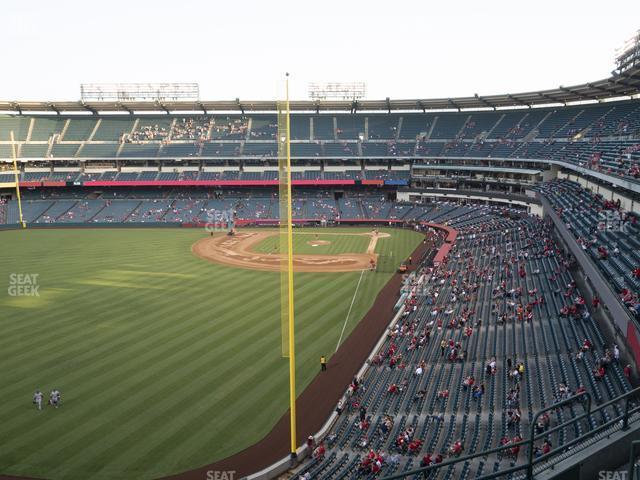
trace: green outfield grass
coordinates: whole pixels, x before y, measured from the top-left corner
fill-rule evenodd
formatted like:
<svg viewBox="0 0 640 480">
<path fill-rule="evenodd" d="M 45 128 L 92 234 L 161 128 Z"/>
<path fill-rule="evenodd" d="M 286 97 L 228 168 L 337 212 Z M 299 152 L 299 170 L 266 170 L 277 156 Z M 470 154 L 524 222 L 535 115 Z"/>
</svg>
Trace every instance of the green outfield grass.
<svg viewBox="0 0 640 480">
<path fill-rule="evenodd" d="M 192 255 L 190 245 L 207 234 L 199 229 L 15 230 L 0 233 L 3 251 L 0 260 L 0 399 L 0 473 L 58 479 L 147 479 L 188 470 L 231 455 L 263 437 L 288 407 L 288 361 L 280 357 L 279 273 L 236 269 L 207 262 Z M 296 275 L 297 371 L 299 393 L 318 372 L 320 354 L 333 354 L 361 273 L 301 273 Z M 392 272 L 365 272 L 344 335 L 352 331 Z M 415 248 L 423 236 L 409 231 L 385 230 L 392 234 L 377 243 L 377 251 L 395 265 Z M 64 405 L 58 410 L 47 407 L 39 413 L 30 401 L 37 387 L 47 394 L 53 387 L 62 391 Z M 11 274 L 37 274 L 38 296 L 10 296 L 9 285 L 19 279 Z M 319 230 L 337 248 L 365 250 L 369 238 L 338 236 Z M 320 254 L 325 248 L 305 246 Z"/>
<path fill-rule="evenodd" d="M 305 229 L 294 230 L 294 252 L 298 254 L 318 254 L 333 255 L 343 253 L 365 253 L 371 238 L 368 236 L 359 234 L 370 232 L 366 229 L 351 229 L 347 228 L 331 229 Z M 278 251 L 279 235 L 275 235 L 264 240 L 254 248 L 257 252 L 268 253 Z M 325 245 L 312 246 L 308 243 L 315 240 L 327 241 L 331 244 Z M 380 239 L 381 242 L 385 240 Z"/>
</svg>

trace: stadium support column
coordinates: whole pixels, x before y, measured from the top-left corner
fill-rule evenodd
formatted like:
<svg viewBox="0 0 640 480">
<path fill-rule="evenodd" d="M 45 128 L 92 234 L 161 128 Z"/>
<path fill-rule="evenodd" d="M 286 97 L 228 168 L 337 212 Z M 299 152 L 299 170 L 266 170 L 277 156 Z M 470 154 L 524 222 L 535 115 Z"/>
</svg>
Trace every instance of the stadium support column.
<svg viewBox="0 0 640 480">
<path fill-rule="evenodd" d="M 289 357 L 290 403 L 290 449 L 292 460 L 296 457 L 297 442 L 296 437 L 296 385 L 294 315 L 294 290 L 293 257 L 292 202 L 290 141 L 290 118 L 288 76 L 287 72 L 286 87 L 286 102 L 278 102 L 278 162 L 279 184 L 279 228 L 280 280 L 282 348 L 282 357 Z"/>
<path fill-rule="evenodd" d="M 26 228 L 26 223 L 24 222 L 21 202 L 21 198 L 19 186 L 19 173 L 17 163 L 17 152 L 15 142 L 14 133 L 12 130 L 10 133 L 10 137 L 12 149 L 12 154 L 14 170 L 15 184 L 16 191 L 18 203 L 19 215 L 19 220 L 21 228 Z"/>
</svg>

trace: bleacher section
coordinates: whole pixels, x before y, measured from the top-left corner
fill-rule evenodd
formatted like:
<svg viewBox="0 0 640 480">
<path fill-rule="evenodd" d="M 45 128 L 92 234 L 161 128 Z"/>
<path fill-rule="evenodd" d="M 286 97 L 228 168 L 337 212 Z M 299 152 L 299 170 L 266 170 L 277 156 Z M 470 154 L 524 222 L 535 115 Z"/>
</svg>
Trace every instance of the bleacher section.
<svg viewBox="0 0 640 480">
<path fill-rule="evenodd" d="M 155 117 L 143 116 L 138 119 L 138 122 L 131 134 L 126 137 L 126 140 L 131 142 L 146 141 L 162 141 L 167 140 L 171 131 L 171 126 L 173 122 L 173 118 L 169 117 Z"/>
<path fill-rule="evenodd" d="M 122 149 L 119 156 L 122 158 L 144 157 L 149 158 L 153 158 L 157 157 L 159 151 L 160 145 L 157 143 L 126 143 L 122 145 Z"/>
<path fill-rule="evenodd" d="M 217 117 L 213 118 L 211 130 L 211 140 L 234 140 L 245 139 L 248 129 L 248 119 L 244 117 L 234 117 L 231 116 L 227 117 Z"/>
<path fill-rule="evenodd" d="M 551 203 L 557 210 L 583 248 L 592 258 L 621 300 L 633 315 L 640 318 L 640 229 L 637 216 L 631 213 L 623 211 L 615 202 L 608 201 L 586 190 L 576 183 L 567 181 L 557 181 L 540 185 L 538 189 Z"/>
<path fill-rule="evenodd" d="M 0 141 L 10 141 L 10 132 L 13 131 L 15 141 L 22 141 L 26 140 L 30 122 L 29 117 L 16 116 L 0 115 Z"/>
<path fill-rule="evenodd" d="M 198 200 L 209 198 L 208 208 L 215 204 L 222 208 L 234 208 L 239 220 L 251 220 L 277 217 L 278 209 L 277 199 L 262 191 L 252 191 L 245 193 L 227 192 L 223 197 L 211 199 L 211 190 L 180 189 L 176 191 L 122 187 L 104 191 L 85 188 L 69 188 L 62 191 L 53 188 L 23 191 L 25 219 L 28 223 L 84 223 L 195 222 L 198 218 L 206 220 L 206 205 Z M 387 200 L 382 196 L 349 192 L 336 200 L 331 192 L 314 190 L 296 189 L 297 218 L 316 220 L 349 220 L 384 219 L 438 221 L 446 221 L 468 212 L 467 208 L 452 203 L 404 204 Z M 126 181 L 140 179 L 139 175 L 155 176 L 174 181 L 188 173 L 160 172 L 145 172 L 141 174 L 134 172 L 116 172 L 110 171 L 92 179 L 108 179 L 119 178 Z M 13 224 L 18 222 L 17 200 L 10 200 L 6 205 L 6 223 Z M 236 178 L 237 172 L 208 172 L 200 175 L 210 178 Z M 43 173 L 32 173 L 30 178 L 38 178 Z"/>
<path fill-rule="evenodd" d="M 135 120 L 133 119 L 120 119 L 102 118 L 100 124 L 95 133 L 92 140 L 95 141 L 117 141 L 123 137 L 123 135 L 127 135 L 131 133 Z"/>
<path fill-rule="evenodd" d="M 98 120 L 93 117 L 88 118 L 73 118 L 69 119 L 66 130 L 62 136 L 62 140 L 66 142 L 75 141 L 86 141 L 90 140 L 90 137 L 93 132 Z"/>
<path fill-rule="evenodd" d="M 327 140 L 332 141 L 335 139 L 334 130 L 334 122 L 333 124 L 334 117 L 328 116 L 323 116 L 317 115 L 311 118 L 313 124 L 313 138 L 316 140 Z"/>
<path fill-rule="evenodd" d="M 60 134 L 62 131 L 66 122 L 66 119 L 55 117 L 35 117 L 33 128 L 31 134 L 30 141 L 47 141 L 56 134 Z"/>
<path fill-rule="evenodd" d="M 264 140 L 276 140 L 277 132 L 277 120 L 275 116 L 265 116 L 263 117 L 253 117 L 252 122 L 249 139 Z"/>
<path fill-rule="evenodd" d="M 363 377 L 349 387 L 338 418 L 323 443 L 324 455 L 304 463 L 294 478 L 331 478 L 335 479 L 384 477 L 457 456 L 450 449 L 459 441 L 464 455 L 485 451 L 526 436 L 536 411 L 572 395 L 580 385 L 600 403 L 632 389 L 619 365 L 607 358 L 609 346 L 595 321 L 587 315 L 562 316 L 560 311 L 580 293 L 573 287 L 570 297 L 561 294 L 573 280 L 554 248 L 550 248 L 550 235 L 540 220 L 531 217 L 512 220 L 489 208 L 455 207 L 439 214 L 439 222 L 447 221 L 462 233 L 446 262 L 436 269 L 423 268 L 425 283 L 406 303 L 406 312 L 391 330 Z M 454 479 L 473 478 L 498 472 L 524 461 L 526 451 L 487 455 L 443 469 L 436 478 Z M 621 413 L 620 405 L 612 405 L 600 416 L 559 429 L 547 436 L 552 449 L 559 449 L 576 436 Z M 586 411 L 577 400 L 568 407 L 549 412 L 548 422 L 540 425 L 543 432 Z M 604 378 L 598 379 L 592 371 L 600 364 L 606 365 Z M 512 371 L 521 365 L 523 374 L 513 375 Z M 576 352 L 582 350 L 582 358 L 577 360 Z M 586 338 L 592 347 L 584 348 Z"/>
<path fill-rule="evenodd" d="M 305 158 L 362 158 L 364 162 L 405 157 L 419 161 L 425 158 L 449 157 L 507 158 L 559 160 L 613 175 L 640 178 L 640 100 L 632 100 L 591 105 L 499 111 L 384 114 L 291 114 L 291 152 L 294 162 L 303 162 Z M 191 158 L 236 158 L 250 162 L 255 157 L 276 157 L 276 116 L 255 114 L 250 116 L 233 115 L 163 116 L 123 116 L 119 115 L 58 117 L 6 115 L 0 116 L 0 159 L 10 159 L 9 131 L 15 131 L 21 157 L 30 159 L 59 158 L 119 158 L 124 159 L 147 158 L 176 159 Z"/>
</svg>

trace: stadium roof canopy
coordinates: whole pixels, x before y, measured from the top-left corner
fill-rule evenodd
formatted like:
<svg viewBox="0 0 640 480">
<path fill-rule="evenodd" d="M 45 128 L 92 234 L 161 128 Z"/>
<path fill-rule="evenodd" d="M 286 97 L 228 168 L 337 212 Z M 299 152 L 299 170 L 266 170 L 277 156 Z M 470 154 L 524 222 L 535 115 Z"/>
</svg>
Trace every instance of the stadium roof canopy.
<svg viewBox="0 0 640 480">
<path fill-rule="evenodd" d="M 618 98 L 640 95 L 640 66 L 636 66 L 621 73 L 613 72 L 609 78 L 575 86 L 521 93 L 481 96 L 432 99 L 380 100 L 363 100 L 345 101 L 341 100 L 315 101 L 309 100 L 291 101 L 290 106 L 292 111 L 320 112 L 325 111 L 345 111 L 353 113 L 360 111 L 409 111 L 495 109 L 557 105 L 565 105 L 574 103 L 595 102 Z M 20 113 L 48 112 L 57 114 L 68 113 L 126 113 L 163 112 L 167 113 L 192 112 L 210 113 L 217 112 L 275 112 L 277 108 L 277 100 L 257 101 L 244 101 L 238 99 L 230 101 L 147 102 L 114 102 L 104 101 L 88 102 L 74 101 L 44 102 L 0 101 L 0 111 Z"/>
</svg>

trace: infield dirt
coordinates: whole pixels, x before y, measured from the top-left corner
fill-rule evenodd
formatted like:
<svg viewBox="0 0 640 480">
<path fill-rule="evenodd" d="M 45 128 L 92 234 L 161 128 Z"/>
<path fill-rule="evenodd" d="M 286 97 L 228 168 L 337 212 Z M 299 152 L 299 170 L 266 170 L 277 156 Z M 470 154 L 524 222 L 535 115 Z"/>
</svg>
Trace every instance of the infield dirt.
<svg viewBox="0 0 640 480">
<path fill-rule="evenodd" d="M 253 249 L 268 237 L 278 235 L 278 231 L 258 230 L 242 230 L 231 236 L 222 234 L 201 239 L 192 245 L 192 252 L 201 258 L 216 263 L 241 268 L 268 271 L 280 271 L 282 256 L 276 253 L 260 253 Z M 295 254 L 293 258 L 294 270 L 298 272 L 348 272 L 369 269 L 371 260 L 377 263 L 377 256 L 375 249 L 378 239 L 391 236 L 387 233 L 365 232 L 367 233 L 342 233 L 342 235 L 349 235 L 370 236 L 370 241 L 365 253 L 347 253 L 335 255 L 311 254 Z M 296 232 L 295 235 L 316 235 L 309 232 Z"/>
</svg>

